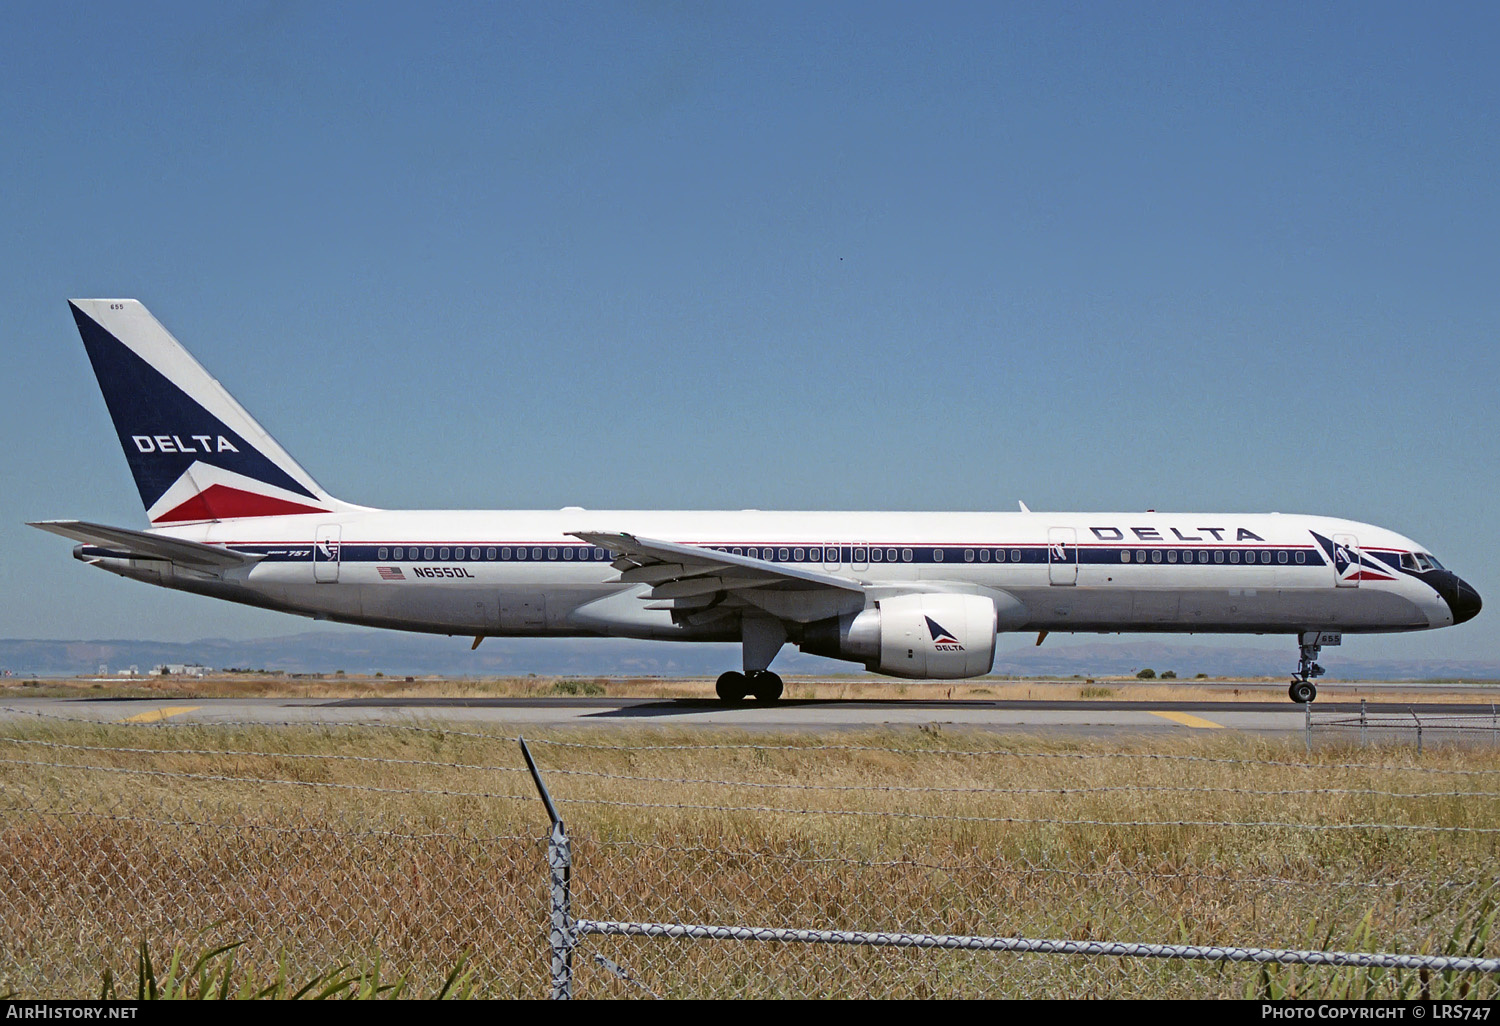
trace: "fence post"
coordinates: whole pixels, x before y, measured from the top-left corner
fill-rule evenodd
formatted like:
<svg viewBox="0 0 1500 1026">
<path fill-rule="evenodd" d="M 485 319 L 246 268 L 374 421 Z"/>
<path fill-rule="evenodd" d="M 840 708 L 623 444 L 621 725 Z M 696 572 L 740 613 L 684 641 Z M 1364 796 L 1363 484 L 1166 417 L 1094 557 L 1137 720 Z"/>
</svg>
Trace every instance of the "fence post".
<svg viewBox="0 0 1500 1026">
<path fill-rule="evenodd" d="M 551 911 L 549 924 L 551 996 L 552 1000 L 570 1000 L 573 995 L 573 952 L 577 942 L 577 933 L 571 914 L 571 848 L 564 824 L 559 820 L 553 827 L 548 846 L 548 861 L 550 873 Z"/>
<path fill-rule="evenodd" d="M 1361 698 L 1360 707 L 1360 739 L 1361 747 L 1367 746 L 1367 704 L 1366 699 Z"/>
<path fill-rule="evenodd" d="M 1419 717 L 1414 710 L 1410 710 L 1416 723 L 1417 749 L 1417 754 L 1420 758 L 1423 752 L 1422 724 Z"/>
<path fill-rule="evenodd" d="M 573 995 L 573 953 L 577 943 L 577 928 L 571 914 L 571 847 L 565 826 L 545 785 L 524 738 L 518 738 L 524 759 L 552 823 L 547 852 L 550 881 L 550 911 L 549 928 L 551 1000 L 570 1000 Z"/>
<path fill-rule="evenodd" d="M 1305 750 L 1310 756 L 1311 748 L 1312 730 L 1311 707 L 1311 702 L 1304 702 L 1304 709 L 1305 718 L 1304 725 Z"/>
</svg>

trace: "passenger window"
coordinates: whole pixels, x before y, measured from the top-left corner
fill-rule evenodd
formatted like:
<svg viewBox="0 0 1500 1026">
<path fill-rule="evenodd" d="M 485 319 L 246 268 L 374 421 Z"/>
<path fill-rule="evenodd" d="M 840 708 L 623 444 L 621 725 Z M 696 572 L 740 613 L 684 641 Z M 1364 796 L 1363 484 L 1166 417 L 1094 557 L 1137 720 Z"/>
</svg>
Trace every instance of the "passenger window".
<svg viewBox="0 0 1500 1026">
<path fill-rule="evenodd" d="M 558 549 L 555 547 L 549 547 L 547 553 L 547 558 L 550 560 L 556 560 L 558 557 Z"/>
<path fill-rule="evenodd" d="M 1160 563 L 1162 559 L 1162 554 L 1161 550 L 1151 550 L 1151 561 L 1154 563 Z"/>
<path fill-rule="evenodd" d="M 1021 562 L 1021 551 L 1018 549 L 1012 549 L 1010 552 L 1010 560 L 1013 562 Z"/>
<path fill-rule="evenodd" d="M 979 558 L 981 562 L 989 562 L 991 557 L 989 549 L 979 549 Z"/>
<path fill-rule="evenodd" d="M 572 560 L 574 555 L 574 549 L 571 547 L 567 547 L 562 550 L 564 560 Z"/>
<path fill-rule="evenodd" d="M 1120 554 L 1122 563 L 1129 563 L 1131 560 L 1131 554 L 1129 550 L 1121 550 Z"/>
<path fill-rule="evenodd" d="M 1214 562 L 1222 564 L 1224 561 L 1224 554 L 1223 550 L 1215 550 L 1213 558 Z"/>
<path fill-rule="evenodd" d="M 1178 554 L 1176 550 L 1168 550 L 1167 557 L 1169 563 L 1176 563 L 1178 558 Z"/>
<path fill-rule="evenodd" d="M 1286 564 L 1288 561 L 1286 552 L 1283 550 L 1277 552 L 1277 562 L 1280 564 Z"/>
<path fill-rule="evenodd" d="M 1136 554 L 1135 557 L 1137 562 L 1142 563 L 1146 562 L 1147 558 L 1145 550 L 1136 550 Z"/>
<path fill-rule="evenodd" d="M 913 550 L 910 548 L 902 548 L 902 560 L 905 562 L 911 562 L 913 558 Z"/>
<path fill-rule="evenodd" d="M 404 557 L 404 549 L 401 547 L 396 547 L 393 554 L 393 558 L 397 560 L 402 560 Z"/>
<path fill-rule="evenodd" d="M 964 560 L 967 562 L 973 562 L 975 557 L 974 550 L 972 549 L 964 549 Z"/>
<path fill-rule="evenodd" d="M 496 559 L 497 553 L 497 549 L 494 547 L 488 547 L 486 550 L 486 559 L 492 561 Z"/>
<path fill-rule="evenodd" d="M 890 548 L 886 550 L 886 561 L 891 562 L 895 562 L 897 559 L 897 550 L 894 548 Z"/>
<path fill-rule="evenodd" d="M 778 557 L 779 561 L 787 561 L 789 558 L 789 549 L 783 547 L 778 550 Z"/>
<path fill-rule="evenodd" d="M 859 547 L 853 548 L 852 557 L 852 562 L 862 563 L 867 561 L 866 549 Z"/>
<path fill-rule="evenodd" d="M 1298 564 L 1305 564 L 1305 553 L 1299 550 L 1295 555 L 1295 562 Z"/>
<path fill-rule="evenodd" d="M 933 548 L 933 562 L 941 562 L 944 558 L 944 550 L 940 548 Z"/>
<path fill-rule="evenodd" d="M 438 558 L 445 560 L 450 557 L 450 549 L 447 547 L 441 547 Z"/>
<path fill-rule="evenodd" d="M 735 547 L 733 550 L 733 554 L 737 556 L 743 555 L 742 549 L 739 547 Z"/>
<path fill-rule="evenodd" d="M 813 562 L 821 562 L 823 558 L 821 548 L 813 548 L 809 550 L 809 559 Z"/>
<path fill-rule="evenodd" d="M 1262 550 L 1260 557 L 1260 562 L 1263 564 L 1270 564 L 1272 557 L 1270 550 Z"/>
<path fill-rule="evenodd" d="M 500 551 L 500 557 L 502 561 L 510 561 L 512 553 L 510 547 L 502 547 Z"/>
<path fill-rule="evenodd" d="M 793 558 L 795 562 L 801 562 L 805 561 L 805 549 L 798 547 L 793 550 Z"/>
<path fill-rule="evenodd" d="M 1239 550 L 1231 550 L 1229 553 L 1229 562 L 1235 564 L 1239 563 L 1240 555 Z"/>
<path fill-rule="evenodd" d="M 384 560 L 388 558 L 388 552 L 387 548 L 383 547 L 378 549 L 377 556 L 378 560 Z"/>
<path fill-rule="evenodd" d="M 527 557 L 527 550 L 523 547 L 517 547 L 516 552 L 516 558 L 519 560 L 525 560 Z"/>
<path fill-rule="evenodd" d="M 534 560 L 538 560 L 542 558 L 542 551 L 541 547 L 533 547 L 531 550 L 531 558 Z"/>
<path fill-rule="evenodd" d="M 870 552 L 872 562 L 879 562 L 883 560 L 883 550 L 879 548 L 872 548 Z"/>
</svg>

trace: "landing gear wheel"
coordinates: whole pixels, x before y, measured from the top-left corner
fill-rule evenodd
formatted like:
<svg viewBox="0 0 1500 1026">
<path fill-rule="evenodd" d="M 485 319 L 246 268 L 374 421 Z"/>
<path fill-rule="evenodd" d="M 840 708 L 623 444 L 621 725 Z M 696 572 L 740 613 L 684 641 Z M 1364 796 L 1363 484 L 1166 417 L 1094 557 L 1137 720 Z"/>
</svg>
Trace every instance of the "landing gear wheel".
<svg viewBox="0 0 1500 1026">
<path fill-rule="evenodd" d="M 1316 662 L 1321 650 L 1321 637 L 1317 632 L 1309 631 L 1299 634 L 1299 661 L 1297 670 L 1293 674 L 1288 693 L 1292 702 L 1300 704 L 1311 703 L 1316 697 L 1316 688 L 1310 681 L 1325 674 L 1324 668 Z"/>
<path fill-rule="evenodd" d="M 747 676 L 749 690 L 760 702 L 771 703 L 777 701 L 784 691 L 782 679 L 776 674 L 767 670 L 753 672 Z"/>
<path fill-rule="evenodd" d="M 731 671 L 720 675 L 716 683 L 716 693 L 723 702 L 733 704 L 742 702 L 750 688 L 746 676 L 740 673 Z"/>
<path fill-rule="evenodd" d="M 1313 702 L 1316 698 L 1317 692 L 1316 688 L 1311 682 L 1304 680 L 1298 680 L 1292 682 L 1289 688 L 1289 697 L 1294 703 L 1305 704 Z"/>
</svg>

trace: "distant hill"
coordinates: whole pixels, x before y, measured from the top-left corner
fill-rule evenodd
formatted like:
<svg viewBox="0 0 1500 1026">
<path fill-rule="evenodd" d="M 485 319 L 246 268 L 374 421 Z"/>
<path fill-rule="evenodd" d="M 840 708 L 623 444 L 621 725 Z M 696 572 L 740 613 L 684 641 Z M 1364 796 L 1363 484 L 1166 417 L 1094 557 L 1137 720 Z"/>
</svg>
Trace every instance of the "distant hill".
<svg viewBox="0 0 1500 1026">
<path fill-rule="evenodd" d="M 243 668 L 315 673 L 380 671 L 388 675 L 505 676 L 513 675 L 706 676 L 740 665 L 737 645 L 694 645 L 609 639 L 487 639 L 477 651 L 469 651 L 469 640 L 369 630 L 335 630 L 251 640 L 205 639 L 184 643 L 141 640 L 0 640 L 0 668 L 25 676 L 92 675 L 102 663 L 113 672 L 136 664 L 142 672 L 162 663 L 200 663 L 216 669 Z M 1044 647 L 1016 647 L 1004 639 L 994 670 L 996 674 L 1082 676 L 1128 674 L 1147 666 L 1189 677 L 1199 672 L 1215 676 L 1282 676 L 1291 668 L 1295 652 L 1254 648 L 1229 648 L 1148 640 L 1105 640 L 1074 644 L 1056 639 Z M 1500 662 L 1479 660 L 1350 660 L 1338 652 L 1330 665 L 1343 679 L 1463 678 L 1500 679 Z M 777 659 L 776 669 L 789 674 L 846 674 L 863 672 L 858 666 L 801 654 L 789 646 Z"/>
</svg>

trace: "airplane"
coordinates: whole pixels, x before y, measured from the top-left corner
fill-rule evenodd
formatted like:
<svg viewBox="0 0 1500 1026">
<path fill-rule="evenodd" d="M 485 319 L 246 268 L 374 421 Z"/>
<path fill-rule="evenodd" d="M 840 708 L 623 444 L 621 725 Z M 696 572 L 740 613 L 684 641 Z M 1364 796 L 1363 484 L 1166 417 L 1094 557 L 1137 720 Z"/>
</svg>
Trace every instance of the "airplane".
<svg viewBox="0 0 1500 1026">
<path fill-rule="evenodd" d="M 1294 703 L 1313 702 L 1321 647 L 1340 644 L 1342 635 L 1426 630 L 1464 623 L 1481 611 L 1479 593 L 1413 540 L 1382 527 L 1337 518 L 1287 514 L 1030 512 L 870 512 L 654 511 L 584 510 L 483 511 L 385 510 L 351 504 L 327 493 L 137 300 L 80 298 L 69 303 L 151 524 L 147 531 L 65 519 L 31 524 L 78 542 L 73 556 L 89 565 L 150 584 L 330 621 L 467 637 L 590 637 L 740 643 L 742 667 L 719 676 L 715 691 L 725 703 L 777 701 L 784 684 L 770 666 L 785 644 L 901 679 L 961 679 L 989 673 L 1000 632 L 1048 632 L 1279 633 L 1296 636 L 1300 656 L 1287 693 Z"/>
</svg>

